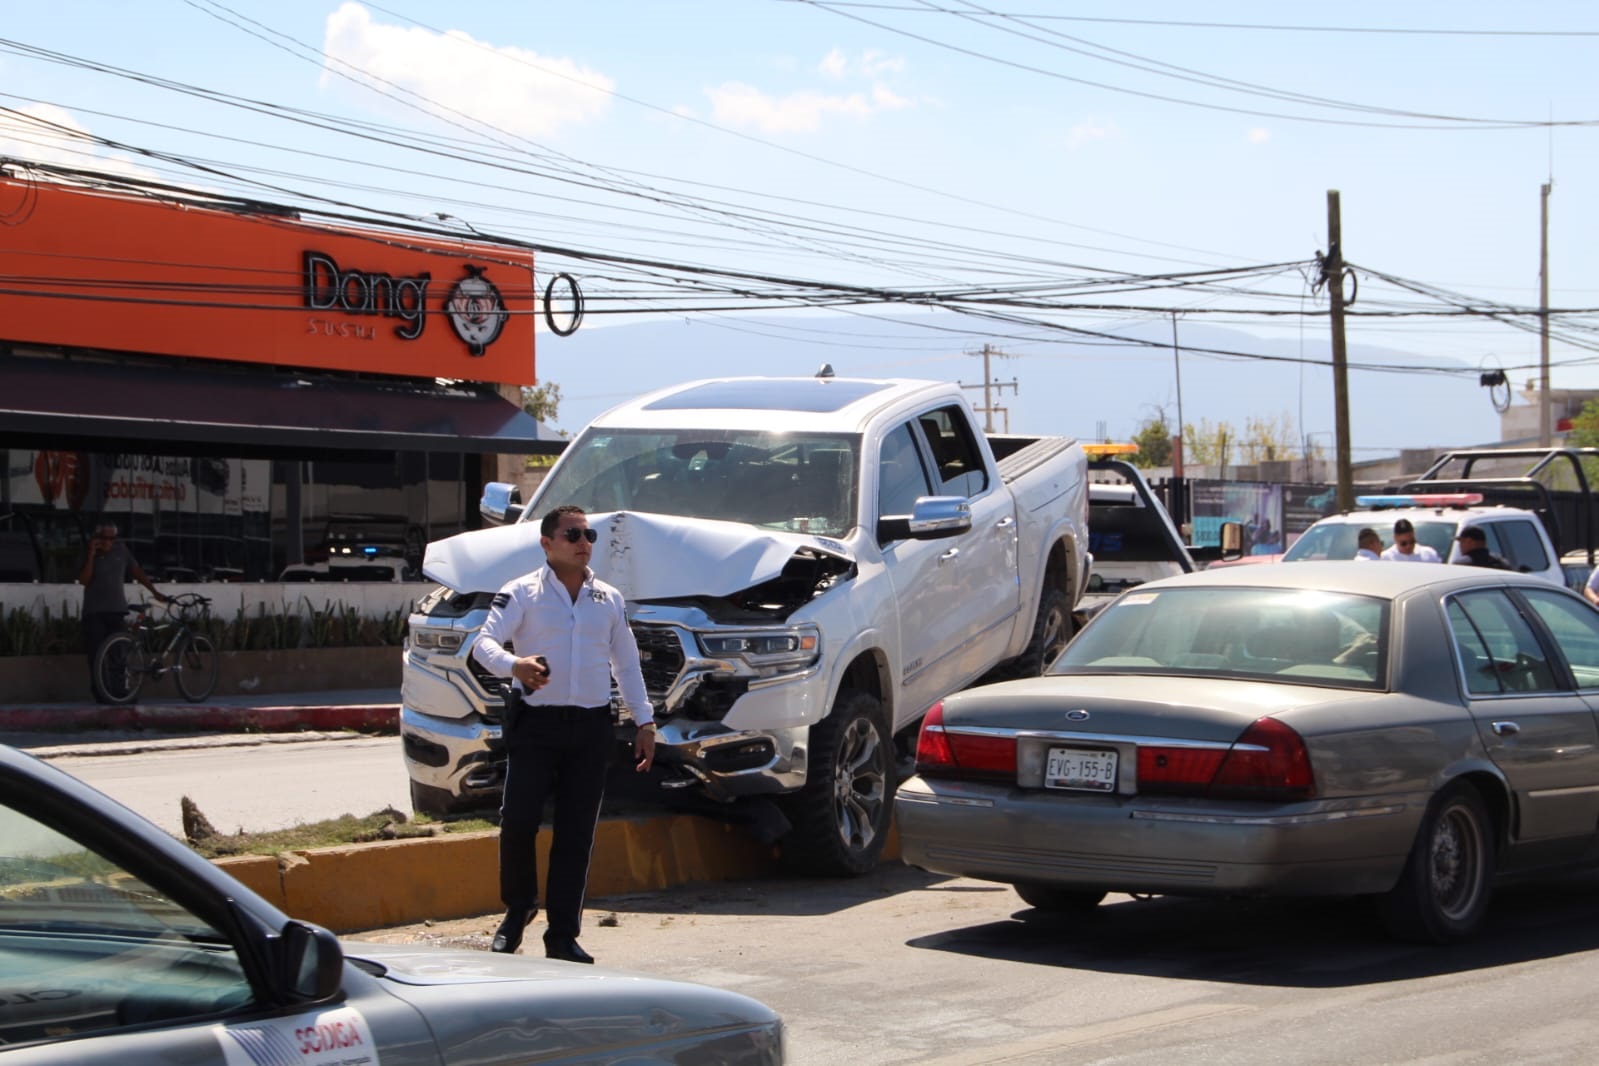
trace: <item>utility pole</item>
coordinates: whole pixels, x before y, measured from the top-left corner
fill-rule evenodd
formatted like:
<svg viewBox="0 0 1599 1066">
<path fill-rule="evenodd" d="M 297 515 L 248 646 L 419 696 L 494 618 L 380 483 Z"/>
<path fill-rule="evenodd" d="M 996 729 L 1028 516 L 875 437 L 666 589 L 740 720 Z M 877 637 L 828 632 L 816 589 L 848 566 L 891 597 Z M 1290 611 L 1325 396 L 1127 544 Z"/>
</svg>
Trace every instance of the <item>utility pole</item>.
<svg viewBox="0 0 1599 1066">
<path fill-rule="evenodd" d="M 1352 510 L 1354 505 L 1349 424 L 1344 288 L 1345 268 L 1341 245 L 1340 193 L 1330 189 L 1327 194 L 1329 249 L 1322 263 L 1322 280 L 1329 288 L 1335 413 L 1336 499 L 1339 510 Z"/>
<path fill-rule="evenodd" d="M 1552 411 L 1550 377 L 1548 243 L 1549 199 L 1552 188 L 1552 182 L 1542 184 L 1540 194 L 1541 216 L 1540 265 L 1540 384 L 1539 439 L 1540 447 L 1549 448 L 1552 443 Z"/>
<path fill-rule="evenodd" d="M 985 433 L 994 433 L 993 416 L 995 411 L 1003 412 L 1005 419 L 1005 431 L 1008 432 L 1008 409 L 993 404 L 993 393 L 1002 393 L 1007 386 L 1015 395 L 1019 386 L 1016 379 L 1006 382 L 993 381 L 991 375 L 991 358 L 1012 358 L 1009 354 L 995 348 L 986 342 L 979 352 L 967 352 L 968 355 L 981 355 L 983 359 L 983 380 L 981 385 L 967 385 L 959 382 L 960 387 L 967 389 L 981 388 L 983 392 L 983 405 L 977 409 L 985 415 Z"/>
<path fill-rule="evenodd" d="M 1177 312 L 1173 311 L 1171 315 L 1172 321 L 1172 345 L 1174 354 L 1177 408 L 1177 431 L 1173 438 L 1173 477 L 1180 478 L 1184 477 L 1184 462 L 1183 445 L 1184 423 L 1183 418 L 1180 361 L 1180 348 L 1178 338 Z"/>
</svg>

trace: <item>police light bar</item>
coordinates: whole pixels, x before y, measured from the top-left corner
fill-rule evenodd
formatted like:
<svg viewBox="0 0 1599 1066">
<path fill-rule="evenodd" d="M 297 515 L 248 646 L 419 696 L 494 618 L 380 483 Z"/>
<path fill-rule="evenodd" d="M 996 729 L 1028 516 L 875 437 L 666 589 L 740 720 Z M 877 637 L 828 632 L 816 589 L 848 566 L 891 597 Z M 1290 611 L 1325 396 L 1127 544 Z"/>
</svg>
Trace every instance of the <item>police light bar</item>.
<svg viewBox="0 0 1599 1066">
<path fill-rule="evenodd" d="M 1479 493 L 1438 493 L 1434 494 L 1411 494 L 1361 495 L 1356 497 L 1357 506 L 1375 508 L 1408 506 L 1431 507 L 1469 506 L 1481 503 L 1484 497 Z"/>
<path fill-rule="evenodd" d="M 1084 452 L 1091 458 L 1136 453 L 1139 449 L 1138 445 L 1131 443 L 1086 443 L 1082 445 Z"/>
</svg>

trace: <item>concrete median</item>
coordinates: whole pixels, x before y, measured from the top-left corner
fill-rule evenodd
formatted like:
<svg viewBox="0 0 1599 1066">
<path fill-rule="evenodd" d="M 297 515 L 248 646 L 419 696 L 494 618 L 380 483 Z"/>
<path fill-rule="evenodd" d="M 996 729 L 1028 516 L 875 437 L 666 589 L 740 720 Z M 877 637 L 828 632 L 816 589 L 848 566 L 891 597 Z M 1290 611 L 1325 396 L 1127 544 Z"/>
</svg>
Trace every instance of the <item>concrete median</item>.
<svg viewBox="0 0 1599 1066">
<path fill-rule="evenodd" d="M 490 831 L 304 850 L 281 856 L 241 856 L 215 860 L 217 865 L 286 912 L 342 933 L 429 920 L 470 917 L 499 911 L 497 872 L 497 833 Z M 681 884 L 769 876 L 777 870 L 777 849 L 760 844 L 738 828 L 691 815 L 646 815 L 602 820 L 596 834 L 589 883 L 590 898 L 663 889 Z M 547 865 L 549 833 L 540 833 L 538 849 L 541 870 Z"/>
</svg>

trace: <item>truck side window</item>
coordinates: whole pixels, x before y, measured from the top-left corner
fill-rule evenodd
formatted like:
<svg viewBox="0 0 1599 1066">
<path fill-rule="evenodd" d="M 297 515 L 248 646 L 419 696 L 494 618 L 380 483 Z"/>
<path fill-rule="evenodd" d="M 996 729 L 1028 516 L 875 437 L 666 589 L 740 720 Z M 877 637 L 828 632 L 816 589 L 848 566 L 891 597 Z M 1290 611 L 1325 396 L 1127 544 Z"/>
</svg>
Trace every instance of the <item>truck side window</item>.
<svg viewBox="0 0 1599 1066">
<path fill-rule="evenodd" d="M 916 498 L 933 494 L 910 423 L 903 423 L 885 435 L 882 443 L 878 475 L 878 517 L 910 515 Z"/>
<path fill-rule="evenodd" d="M 987 473 L 963 408 L 952 406 L 925 413 L 918 418 L 936 461 L 939 495 L 970 497 L 980 494 L 987 488 Z"/>
<path fill-rule="evenodd" d="M 1497 533 L 1501 547 L 1500 553 L 1517 571 L 1542 571 L 1550 565 L 1542 540 L 1531 521 L 1520 519 L 1492 524 L 1491 530 Z"/>
</svg>

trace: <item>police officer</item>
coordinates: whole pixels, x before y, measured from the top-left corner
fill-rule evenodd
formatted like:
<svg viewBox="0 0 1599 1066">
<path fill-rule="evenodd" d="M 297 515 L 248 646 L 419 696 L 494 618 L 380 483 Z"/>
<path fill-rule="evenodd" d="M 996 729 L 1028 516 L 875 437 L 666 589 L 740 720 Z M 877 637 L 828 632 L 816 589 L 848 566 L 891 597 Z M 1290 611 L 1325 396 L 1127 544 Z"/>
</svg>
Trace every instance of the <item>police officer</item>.
<svg viewBox="0 0 1599 1066">
<path fill-rule="evenodd" d="M 544 940 L 547 957 L 585 963 L 595 960 L 577 944 L 591 850 L 612 749 L 611 680 L 614 674 L 624 704 L 637 726 L 633 750 L 635 770 L 649 771 L 655 754 L 655 726 L 643 679 L 637 645 L 628 626 L 621 593 L 595 576 L 588 566 L 596 536 L 581 508 L 565 504 L 543 516 L 540 529 L 546 565 L 507 584 L 497 595 L 472 654 L 493 674 L 511 677 L 519 699 L 508 702 L 504 736 L 508 755 L 499 844 L 500 892 L 507 913 L 493 939 L 491 951 L 514 954 L 539 905 L 535 843 L 547 799 L 554 799 L 552 837 L 544 902 L 548 918 Z"/>
</svg>

